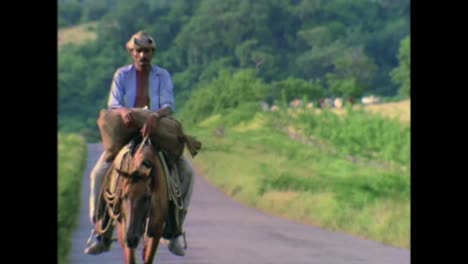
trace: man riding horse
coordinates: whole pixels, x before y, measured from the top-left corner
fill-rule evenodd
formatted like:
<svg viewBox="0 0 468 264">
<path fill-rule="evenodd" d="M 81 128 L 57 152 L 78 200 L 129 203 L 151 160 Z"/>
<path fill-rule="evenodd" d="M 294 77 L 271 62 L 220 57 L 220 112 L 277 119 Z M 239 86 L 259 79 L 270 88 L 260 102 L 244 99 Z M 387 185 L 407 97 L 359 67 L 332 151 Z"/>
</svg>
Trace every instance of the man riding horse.
<svg viewBox="0 0 468 264">
<path fill-rule="evenodd" d="M 135 112 L 131 109 L 148 107 L 151 113 L 141 129 L 141 135 L 145 138 L 149 136 L 151 130 L 159 124 L 161 118 L 170 116 L 173 112 L 175 107 L 174 103 L 173 88 L 171 77 L 167 70 L 151 63 L 156 47 L 154 39 L 142 30 L 133 35 L 125 45 L 133 60 L 132 64 L 121 67 L 114 73 L 108 101 L 108 109 L 119 113 L 126 127 L 135 126 L 134 117 Z M 97 204 L 105 176 L 115 157 L 104 151 L 91 172 L 90 178 L 89 216 L 93 226 L 93 230 L 88 242 L 89 246 L 85 249 L 85 253 L 95 255 L 110 250 L 112 238 L 112 232 L 107 235 L 97 234 L 95 227 L 98 219 L 97 210 Z M 178 220 L 180 228 L 175 228 L 173 232 L 165 236 L 169 241 L 168 249 L 174 254 L 180 256 L 185 255 L 185 234 L 182 230 L 182 226 L 189 204 L 193 182 L 193 170 L 189 161 L 182 155 L 172 162 L 177 168 L 179 180 L 189 186 L 183 194 L 184 206 Z M 168 223 L 171 227 L 176 223 Z"/>
</svg>

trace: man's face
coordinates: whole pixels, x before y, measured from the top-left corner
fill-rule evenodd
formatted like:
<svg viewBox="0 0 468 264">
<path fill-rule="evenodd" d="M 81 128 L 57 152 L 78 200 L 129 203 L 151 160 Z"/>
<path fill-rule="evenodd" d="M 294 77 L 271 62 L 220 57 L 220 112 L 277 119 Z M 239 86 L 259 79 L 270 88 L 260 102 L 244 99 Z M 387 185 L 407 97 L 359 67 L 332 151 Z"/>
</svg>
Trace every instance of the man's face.
<svg viewBox="0 0 468 264">
<path fill-rule="evenodd" d="M 153 56 L 153 50 L 150 48 L 142 48 L 138 47 L 134 49 L 131 52 L 134 63 L 140 68 L 147 68 L 151 65 L 151 61 Z"/>
</svg>

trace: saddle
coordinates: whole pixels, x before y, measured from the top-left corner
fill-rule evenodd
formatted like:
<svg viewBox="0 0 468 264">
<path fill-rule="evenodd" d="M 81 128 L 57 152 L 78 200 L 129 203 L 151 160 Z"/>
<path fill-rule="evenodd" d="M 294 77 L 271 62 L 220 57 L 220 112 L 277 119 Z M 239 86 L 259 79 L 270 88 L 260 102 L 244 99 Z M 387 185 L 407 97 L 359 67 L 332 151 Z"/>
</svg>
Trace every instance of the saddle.
<svg viewBox="0 0 468 264">
<path fill-rule="evenodd" d="M 117 155 L 120 150 L 130 141 L 138 135 L 141 128 L 149 116 L 152 112 L 145 109 L 133 108 L 132 116 L 136 125 L 131 127 L 126 127 L 119 113 L 115 111 L 106 109 L 101 110 L 97 123 L 100 133 L 102 143 L 106 152 L 106 160 L 110 160 Z M 180 157 L 183 153 L 186 146 L 192 157 L 195 157 L 201 148 L 201 142 L 192 136 L 185 134 L 181 123 L 170 115 L 159 119 L 158 124 L 155 129 L 150 132 L 150 138 L 157 148 L 163 151 L 168 155 L 175 157 Z"/>
</svg>

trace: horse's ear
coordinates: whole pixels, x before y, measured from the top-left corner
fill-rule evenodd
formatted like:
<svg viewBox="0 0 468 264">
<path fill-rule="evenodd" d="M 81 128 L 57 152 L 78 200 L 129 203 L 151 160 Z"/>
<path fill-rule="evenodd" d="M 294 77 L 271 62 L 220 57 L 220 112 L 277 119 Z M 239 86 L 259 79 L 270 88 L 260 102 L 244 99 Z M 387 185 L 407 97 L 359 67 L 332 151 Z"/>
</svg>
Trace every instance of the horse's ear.
<svg viewBox="0 0 468 264">
<path fill-rule="evenodd" d="M 125 171 L 123 171 L 117 168 L 114 169 L 118 172 L 116 173 L 118 173 L 123 176 L 127 178 L 131 176 L 131 174 Z"/>
</svg>

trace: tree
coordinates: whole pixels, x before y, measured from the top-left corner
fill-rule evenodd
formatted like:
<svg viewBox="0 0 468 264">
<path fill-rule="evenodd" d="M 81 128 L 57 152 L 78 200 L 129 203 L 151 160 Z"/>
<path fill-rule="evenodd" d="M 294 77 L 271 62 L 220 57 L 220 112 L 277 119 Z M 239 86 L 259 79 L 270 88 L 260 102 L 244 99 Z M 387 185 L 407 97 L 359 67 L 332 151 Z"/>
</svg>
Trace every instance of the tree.
<svg viewBox="0 0 468 264">
<path fill-rule="evenodd" d="M 322 85 L 317 81 L 307 81 L 302 79 L 290 77 L 286 79 L 275 83 L 274 83 L 273 87 L 274 98 L 278 100 L 280 96 L 286 97 L 284 99 L 288 102 L 294 99 L 299 99 L 305 96 L 312 101 L 318 101 L 324 94 L 324 89 Z"/>
<path fill-rule="evenodd" d="M 400 94 L 410 97 L 411 84 L 410 81 L 410 36 L 408 35 L 402 39 L 398 55 L 399 62 L 399 66 L 393 69 L 390 74 L 393 82 L 400 86 Z"/>
<path fill-rule="evenodd" d="M 342 55 L 335 60 L 334 65 L 334 71 L 327 74 L 326 77 L 328 81 L 330 90 L 337 96 L 360 96 L 362 92 L 368 90 L 378 68 L 375 64 L 372 58 L 367 56 L 364 52 L 362 47 L 353 47 L 345 50 Z"/>
</svg>

